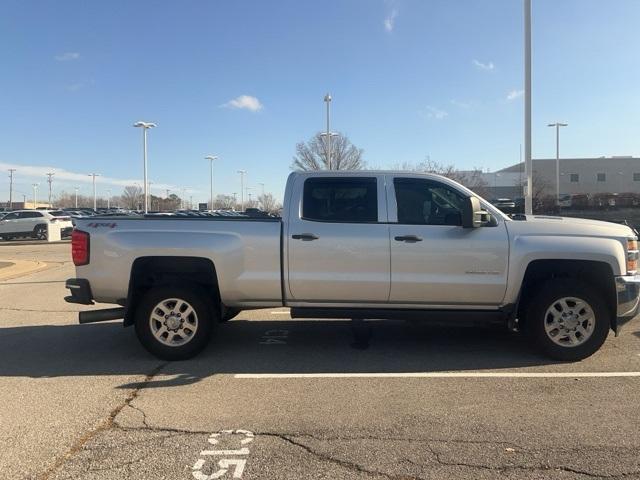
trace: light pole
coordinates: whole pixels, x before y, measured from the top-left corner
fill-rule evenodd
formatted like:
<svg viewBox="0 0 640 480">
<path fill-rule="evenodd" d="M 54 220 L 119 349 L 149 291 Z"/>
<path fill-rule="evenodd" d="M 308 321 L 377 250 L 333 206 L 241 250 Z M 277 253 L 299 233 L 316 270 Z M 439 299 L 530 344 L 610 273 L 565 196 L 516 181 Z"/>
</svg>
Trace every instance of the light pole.
<svg viewBox="0 0 640 480">
<path fill-rule="evenodd" d="M 333 151 L 332 144 L 333 146 L 332 138 L 337 137 L 340 135 L 339 133 L 331 132 L 328 133 L 324 132 L 319 135 L 323 138 L 329 161 L 330 169 L 333 167 L 332 154 L 332 149 Z M 340 167 L 337 164 L 336 167 Z"/>
<path fill-rule="evenodd" d="M 13 184 L 13 173 L 17 170 L 13 168 L 12 167 L 9 171 L 10 175 L 9 174 L 10 181 L 9 200 L 9 209 L 12 209 L 12 204 Z"/>
<path fill-rule="evenodd" d="M 213 204 L 214 200 L 213 195 L 213 161 L 219 158 L 218 157 L 218 156 L 213 155 L 209 155 L 204 158 L 210 161 L 210 205 L 209 209 L 213 211 Z"/>
<path fill-rule="evenodd" d="M 144 214 L 148 213 L 148 191 L 147 168 L 147 131 L 148 129 L 156 127 L 155 123 L 139 121 L 132 126 L 142 128 L 143 132 L 143 145 L 144 167 Z"/>
<path fill-rule="evenodd" d="M 74 188 L 75 194 L 75 207 L 77 210 L 78 206 L 78 187 L 76 187 Z"/>
<path fill-rule="evenodd" d="M 48 200 L 49 208 L 51 208 L 52 204 L 51 205 L 52 197 L 52 177 L 56 174 L 52 172 L 46 173 L 47 177 L 48 175 L 48 180 L 47 180 L 49 187 L 49 195 Z"/>
<path fill-rule="evenodd" d="M 527 189 L 525 199 L 525 214 L 531 215 L 533 210 L 532 199 L 532 173 L 531 140 L 531 0 L 524 0 L 524 55 L 525 59 L 524 64 L 524 75 L 525 79 L 524 86 L 524 98 L 525 102 L 524 115 L 524 134 L 525 166 L 527 177 Z"/>
<path fill-rule="evenodd" d="M 331 94 L 327 93 L 324 98 L 324 102 L 326 103 L 326 137 L 328 168 L 330 170 L 332 169 L 332 165 L 331 158 L 332 154 L 331 143 L 330 120 L 330 106 L 332 99 Z"/>
<path fill-rule="evenodd" d="M 97 208 L 97 204 L 96 185 L 96 177 L 101 175 L 95 173 L 92 173 L 87 175 L 92 177 L 93 187 L 93 210 L 95 211 Z"/>
<path fill-rule="evenodd" d="M 556 131 L 556 205 L 559 205 L 560 197 L 560 183 L 559 148 L 559 135 L 560 127 L 568 126 L 569 125 L 566 123 L 555 122 L 557 123 L 551 123 L 546 126 L 551 127 L 555 127 Z"/>
<path fill-rule="evenodd" d="M 34 204 L 33 208 L 34 210 L 37 209 L 37 195 L 38 183 L 34 183 L 33 185 L 32 183 L 33 190 Z"/>
<path fill-rule="evenodd" d="M 234 212 L 237 207 L 237 192 L 233 192 L 232 194 L 234 199 L 233 210 L 234 210 Z"/>
<path fill-rule="evenodd" d="M 241 211 L 244 212 L 244 178 L 246 174 L 246 170 L 239 170 L 236 172 L 240 174 L 241 190 L 240 188 L 241 202 Z"/>
</svg>

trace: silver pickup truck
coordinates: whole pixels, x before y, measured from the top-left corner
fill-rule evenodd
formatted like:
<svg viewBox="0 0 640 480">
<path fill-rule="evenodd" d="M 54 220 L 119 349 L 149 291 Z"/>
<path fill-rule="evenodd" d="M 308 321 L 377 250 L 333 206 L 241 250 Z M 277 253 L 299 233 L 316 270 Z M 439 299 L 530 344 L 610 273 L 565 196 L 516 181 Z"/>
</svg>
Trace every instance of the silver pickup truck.
<svg viewBox="0 0 640 480">
<path fill-rule="evenodd" d="M 612 329 L 617 334 L 622 324 L 637 315 L 640 292 L 640 276 L 636 275 L 638 257 L 637 236 L 629 226 L 590 220 L 537 216 L 510 218 L 460 184 L 440 176 L 402 172 L 293 172 L 287 180 L 282 218 L 95 217 L 77 220 L 72 237 L 72 254 L 77 276 L 65 284 L 71 293 L 66 301 L 83 304 L 112 303 L 121 307 L 80 313 L 81 323 L 124 318 L 124 325 L 133 325 L 141 342 L 150 352 L 164 359 L 185 359 L 204 349 L 217 323 L 232 318 L 242 309 L 287 306 L 293 318 L 410 319 L 448 318 L 497 320 L 526 334 L 536 349 L 557 360 L 580 360 L 596 352 Z"/>
</svg>

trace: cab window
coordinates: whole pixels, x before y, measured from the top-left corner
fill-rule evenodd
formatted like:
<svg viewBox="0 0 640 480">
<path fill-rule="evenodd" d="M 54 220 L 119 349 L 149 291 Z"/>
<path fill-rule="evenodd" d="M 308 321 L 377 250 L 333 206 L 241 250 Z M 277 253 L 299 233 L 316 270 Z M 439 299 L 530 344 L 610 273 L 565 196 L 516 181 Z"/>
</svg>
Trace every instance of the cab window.
<svg viewBox="0 0 640 480">
<path fill-rule="evenodd" d="M 435 181 L 409 178 L 395 178 L 394 184 L 397 206 L 398 223 L 403 224 L 434 225 L 443 225 L 458 226 L 462 225 L 462 210 L 465 200 L 464 196 L 448 186 Z"/>
<path fill-rule="evenodd" d="M 370 223 L 378 221 L 377 185 L 376 178 L 362 177 L 356 178 L 311 178 L 306 180 L 304 184 L 302 217 L 307 220 L 329 222 Z"/>
</svg>

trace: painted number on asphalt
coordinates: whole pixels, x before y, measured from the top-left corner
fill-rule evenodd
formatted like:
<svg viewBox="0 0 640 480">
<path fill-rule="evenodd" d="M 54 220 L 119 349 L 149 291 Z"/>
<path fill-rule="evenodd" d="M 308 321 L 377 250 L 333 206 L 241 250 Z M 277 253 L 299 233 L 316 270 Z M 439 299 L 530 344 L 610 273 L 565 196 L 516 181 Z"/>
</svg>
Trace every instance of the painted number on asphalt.
<svg viewBox="0 0 640 480">
<path fill-rule="evenodd" d="M 285 345 L 289 334 L 289 330 L 279 329 L 272 329 L 266 331 L 261 338 L 260 344 L 265 345 Z"/>
<path fill-rule="evenodd" d="M 244 457 L 248 456 L 250 452 L 246 446 L 254 440 L 254 434 L 247 430 L 224 430 L 210 435 L 207 442 L 217 448 L 202 450 L 199 456 L 207 458 L 199 458 L 192 467 L 192 475 L 197 480 L 212 480 L 222 478 L 233 478 L 238 479 L 242 477 L 246 463 L 246 458 L 224 458 L 217 460 L 217 458 L 210 459 L 218 456 L 231 457 L 235 456 Z M 226 446 L 228 439 L 237 439 L 238 435 L 243 437 L 239 442 L 241 448 L 233 449 L 222 449 L 218 448 L 222 439 Z M 203 470 L 211 470 L 217 466 L 217 470 L 207 474 Z M 208 462 L 212 463 L 214 467 L 207 467 Z"/>
</svg>

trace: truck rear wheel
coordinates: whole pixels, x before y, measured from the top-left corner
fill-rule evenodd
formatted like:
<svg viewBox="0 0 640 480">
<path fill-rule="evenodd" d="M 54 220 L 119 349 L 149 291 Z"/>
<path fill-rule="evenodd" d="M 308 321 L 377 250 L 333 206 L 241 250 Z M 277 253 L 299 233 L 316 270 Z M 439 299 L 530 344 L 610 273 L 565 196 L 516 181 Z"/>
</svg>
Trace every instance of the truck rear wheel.
<svg viewBox="0 0 640 480">
<path fill-rule="evenodd" d="M 144 347 L 151 353 L 157 357 L 166 360 L 181 360 L 191 358 L 204 349 L 210 340 L 214 324 L 216 320 L 214 311 L 207 299 L 206 292 L 197 286 L 163 286 L 154 288 L 145 293 L 136 309 L 135 328 L 137 336 Z"/>
<path fill-rule="evenodd" d="M 599 349 L 606 339 L 609 331 L 611 320 L 609 311 L 602 296 L 588 285 L 578 280 L 570 279 L 554 279 L 545 283 L 535 296 L 531 298 L 526 316 L 525 327 L 526 332 L 535 347 L 544 354 L 554 359 L 565 361 L 577 361 L 589 357 Z"/>
</svg>

